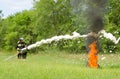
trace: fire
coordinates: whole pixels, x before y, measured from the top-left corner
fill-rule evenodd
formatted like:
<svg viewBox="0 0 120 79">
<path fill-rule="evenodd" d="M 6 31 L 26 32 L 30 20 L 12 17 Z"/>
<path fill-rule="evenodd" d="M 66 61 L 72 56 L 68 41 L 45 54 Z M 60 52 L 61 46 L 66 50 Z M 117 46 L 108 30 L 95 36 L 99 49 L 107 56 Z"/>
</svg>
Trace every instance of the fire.
<svg viewBox="0 0 120 79">
<path fill-rule="evenodd" d="M 99 64 L 97 64 L 98 60 L 98 56 L 97 53 L 98 53 L 96 41 L 92 42 L 89 46 L 90 50 L 88 53 L 88 66 L 92 68 L 98 68 L 99 66 Z"/>
</svg>

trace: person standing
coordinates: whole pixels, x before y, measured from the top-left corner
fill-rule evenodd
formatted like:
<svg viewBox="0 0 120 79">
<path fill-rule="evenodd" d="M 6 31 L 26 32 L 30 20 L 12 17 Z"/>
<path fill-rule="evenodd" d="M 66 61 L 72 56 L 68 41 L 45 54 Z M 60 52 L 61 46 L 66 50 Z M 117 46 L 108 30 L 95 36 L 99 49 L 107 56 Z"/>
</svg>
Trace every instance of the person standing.
<svg viewBox="0 0 120 79">
<path fill-rule="evenodd" d="M 21 52 L 21 49 L 26 47 L 26 43 L 25 43 L 23 38 L 20 38 L 18 42 L 17 43 L 17 52 L 18 54 L 17 55 L 18 59 L 26 59 L 27 55 L 27 54 L 26 50 L 25 52 Z"/>
</svg>

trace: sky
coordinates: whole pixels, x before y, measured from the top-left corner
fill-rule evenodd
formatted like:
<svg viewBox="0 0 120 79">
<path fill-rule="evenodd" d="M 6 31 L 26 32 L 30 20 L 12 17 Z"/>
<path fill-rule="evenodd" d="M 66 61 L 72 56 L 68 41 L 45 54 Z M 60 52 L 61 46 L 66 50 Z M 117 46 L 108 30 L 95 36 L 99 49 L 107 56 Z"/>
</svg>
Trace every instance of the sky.
<svg viewBox="0 0 120 79">
<path fill-rule="evenodd" d="M 5 18 L 9 16 L 10 15 L 12 15 L 16 13 L 17 12 L 21 12 L 23 10 L 28 10 L 32 8 L 33 6 L 33 0 L 0 0 L 0 11 L 1 9 L 4 16 L 2 17 Z"/>
</svg>

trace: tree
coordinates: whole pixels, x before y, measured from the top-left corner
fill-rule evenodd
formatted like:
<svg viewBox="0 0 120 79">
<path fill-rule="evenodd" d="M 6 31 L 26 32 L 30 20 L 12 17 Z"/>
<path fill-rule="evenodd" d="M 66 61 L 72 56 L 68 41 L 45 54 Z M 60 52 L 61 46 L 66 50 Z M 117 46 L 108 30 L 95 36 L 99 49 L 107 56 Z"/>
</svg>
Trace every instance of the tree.
<svg viewBox="0 0 120 79">
<path fill-rule="evenodd" d="M 118 0 L 111 0 L 108 2 L 107 11 L 108 11 L 105 16 L 105 29 L 106 31 L 112 33 L 117 39 L 119 37 L 120 33 L 120 14 L 119 16 L 120 9 L 120 5 L 119 7 L 120 1 Z M 102 43 L 103 50 L 106 50 L 102 52 L 109 53 L 111 50 L 112 52 L 110 53 L 119 53 L 120 49 L 119 50 L 120 46 L 118 43 L 117 45 L 113 43 L 112 42 L 107 40 L 108 39 L 102 38 L 102 41 L 103 45 Z"/>
<path fill-rule="evenodd" d="M 1 21 L 3 14 L 2 15 L 2 10 L 0 10 L 0 21 Z"/>
<path fill-rule="evenodd" d="M 120 8 L 119 3 L 120 5 L 120 0 L 110 0 L 109 5 L 110 5 L 109 8 L 109 15 L 108 13 L 109 17 L 109 21 L 113 23 L 118 26 L 120 26 L 120 18 L 119 11 L 120 13 Z"/>
<path fill-rule="evenodd" d="M 34 6 L 36 10 L 36 12 L 35 10 L 37 17 L 36 15 L 37 20 L 36 18 L 36 24 L 38 25 L 36 25 L 38 34 L 40 34 L 40 36 L 44 36 L 44 38 L 50 37 L 56 34 L 57 35 L 68 33 L 70 33 L 73 28 L 71 25 L 72 25 L 72 20 L 71 20 L 72 18 L 71 9 L 70 5 L 69 0 L 59 0 L 56 2 L 53 1 L 55 0 L 41 0 L 38 2 L 36 2 L 35 6 Z M 42 31 L 39 31 L 40 30 Z"/>
<path fill-rule="evenodd" d="M 0 34 L 1 38 L 0 39 L 2 41 L 0 41 L 2 48 L 9 49 L 9 50 L 14 49 L 15 49 L 16 45 L 17 42 L 20 37 L 26 38 L 25 39 L 27 42 L 29 44 L 32 38 L 33 37 L 34 37 L 32 34 L 32 27 L 34 26 L 31 26 L 33 16 L 32 11 L 23 11 L 21 12 L 14 14 L 16 15 L 11 15 L 2 21 L 2 25 L 0 30 Z"/>
</svg>

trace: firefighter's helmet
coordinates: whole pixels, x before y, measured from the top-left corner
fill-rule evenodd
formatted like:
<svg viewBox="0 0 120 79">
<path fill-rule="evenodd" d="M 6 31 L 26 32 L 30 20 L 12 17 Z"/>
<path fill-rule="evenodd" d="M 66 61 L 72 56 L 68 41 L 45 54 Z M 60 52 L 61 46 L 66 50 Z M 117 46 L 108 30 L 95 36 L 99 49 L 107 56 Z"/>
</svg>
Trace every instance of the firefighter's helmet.
<svg viewBox="0 0 120 79">
<path fill-rule="evenodd" d="M 18 39 L 22 41 L 25 39 L 23 38 Z"/>
</svg>

